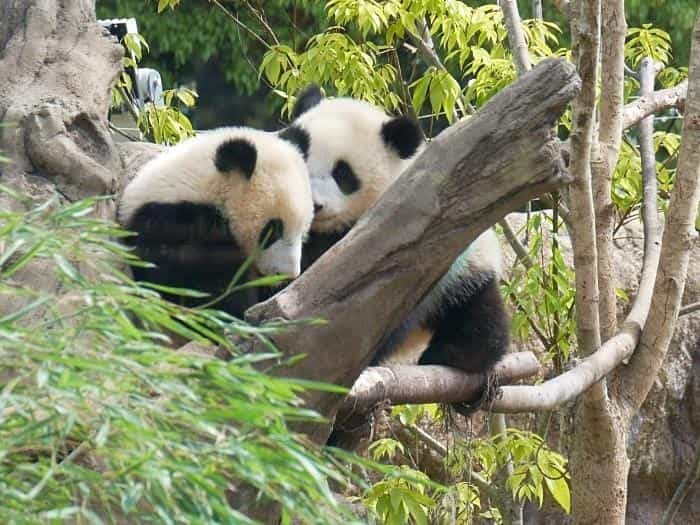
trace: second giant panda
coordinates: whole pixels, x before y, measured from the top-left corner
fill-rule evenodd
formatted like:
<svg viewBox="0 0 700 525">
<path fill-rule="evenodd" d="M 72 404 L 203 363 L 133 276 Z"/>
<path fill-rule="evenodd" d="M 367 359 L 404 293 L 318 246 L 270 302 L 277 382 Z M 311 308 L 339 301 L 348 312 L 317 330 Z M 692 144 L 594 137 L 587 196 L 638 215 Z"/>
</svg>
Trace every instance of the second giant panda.
<svg viewBox="0 0 700 525">
<path fill-rule="evenodd" d="M 317 87 L 311 86 L 299 95 L 293 114 L 294 121 L 283 133 L 296 136 L 306 152 L 314 203 L 315 213 L 308 242 L 304 245 L 303 268 L 307 267 L 347 233 L 364 212 L 369 209 L 409 165 L 424 145 L 423 132 L 414 120 L 404 116 L 389 117 L 380 109 L 366 102 L 348 98 L 325 99 Z M 402 323 L 383 339 L 370 365 L 391 362 L 411 362 L 452 366 L 473 373 L 488 372 L 507 350 L 510 342 L 510 323 L 498 286 L 502 266 L 500 246 L 494 232 L 489 229 L 475 240 L 454 262 L 449 270 L 418 304 Z"/>
<path fill-rule="evenodd" d="M 133 267 L 134 279 L 171 287 L 187 288 L 208 292 L 212 296 L 205 299 L 165 296 L 170 300 L 193 307 L 221 295 L 249 256 L 258 253 L 253 265 L 259 275 L 284 274 L 295 278 L 301 271 L 302 242 L 309 229 L 313 216 L 312 194 L 304 158 L 296 145 L 274 134 L 247 128 L 229 127 L 206 132 L 172 147 L 145 164 L 125 189 L 120 200 L 118 219 L 124 227 L 137 233 L 129 241 L 142 259 L 156 265 L 151 268 Z M 256 289 L 247 289 L 226 297 L 213 306 L 239 318 L 258 298 Z M 251 277 L 250 272 L 241 277 L 243 282 Z"/>
</svg>

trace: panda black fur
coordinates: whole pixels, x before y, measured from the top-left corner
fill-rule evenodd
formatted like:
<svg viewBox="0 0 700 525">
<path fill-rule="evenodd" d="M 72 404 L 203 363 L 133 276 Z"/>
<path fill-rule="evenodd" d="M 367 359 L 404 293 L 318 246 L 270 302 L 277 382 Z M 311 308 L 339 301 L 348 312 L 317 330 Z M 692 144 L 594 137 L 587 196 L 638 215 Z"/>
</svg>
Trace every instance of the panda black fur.
<svg viewBox="0 0 700 525">
<path fill-rule="evenodd" d="M 376 202 L 383 193 L 410 164 L 424 146 L 422 131 L 415 121 L 406 117 L 389 117 L 381 109 L 362 101 L 347 98 L 325 99 L 317 87 L 312 86 L 299 95 L 294 113 L 295 119 L 285 133 L 303 137 L 313 196 L 315 214 L 308 240 L 304 247 L 302 269 L 306 268 L 345 235 L 362 214 Z M 380 344 L 370 364 L 393 362 L 448 365 L 473 373 L 486 372 L 503 356 L 509 346 L 510 323 L 498 287 L 502 263 L 499 243 L 493 231 L 488 230 L 475 240 L 400 325 L 387 335 Z"/>
<path fill-rule="evenodd" d="M 124 227 L 138 234 L 127 240 L 141 258 L 156 265 L 152 268 L 133 267 L 134 279 L 171 287 L 188 288 L 207 292 L 214 297 L 221 295 L 244 261 L 260 247 L 260 251 L 253 264 L 256 273 L 298 276 L 301 270 L 302 241 L 309 229 L 313 214 L 312 198 L 306 166 L 301 152 L 296 145 L 274 134 L 247 128 L 219 128 L 187 140 L 165 151 L 146 164 L 124 190 L 120 201 L 118 219 Z M 228 296 L 213 306 L 237 317 L 258 300 L 258 292 L 251 288 Z M 190 307 L 210 300 L 167 295 L 168 299 Z M 251 278 L 249 273 L 241 278 L 242 283 Z"/>
</svg>

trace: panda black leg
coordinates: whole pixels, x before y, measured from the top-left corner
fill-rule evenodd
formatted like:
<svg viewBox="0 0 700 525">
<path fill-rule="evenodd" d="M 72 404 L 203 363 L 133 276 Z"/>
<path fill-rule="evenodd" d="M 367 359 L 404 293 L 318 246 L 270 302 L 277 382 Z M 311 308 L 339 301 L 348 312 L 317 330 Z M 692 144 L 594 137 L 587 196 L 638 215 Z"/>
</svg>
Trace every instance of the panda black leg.
<svg viewBox="0 0 700 525">
<path fill-rule="evenodd" d="M 427 321 L 434 332 L 429 344 L 419 360 L 419 364 L 435 364 L 451 366 L 472 373 L 488 372 L 503 356 L 507 350 L 510 342 L 510 324 L 495 276 L 473 294 L 463 298 L 450 298 L 433 318 Z"/>
</svg>

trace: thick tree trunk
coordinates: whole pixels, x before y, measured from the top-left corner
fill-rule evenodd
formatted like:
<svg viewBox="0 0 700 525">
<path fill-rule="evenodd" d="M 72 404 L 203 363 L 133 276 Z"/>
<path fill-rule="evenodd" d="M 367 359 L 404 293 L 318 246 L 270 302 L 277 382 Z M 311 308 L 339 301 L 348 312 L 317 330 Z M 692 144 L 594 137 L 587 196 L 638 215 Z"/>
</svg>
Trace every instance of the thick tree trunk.
<svg viewBox="0 0 700 525">
<path fill-rule="evenodd" d="M 256 323 L 275 318 L 294 319 L 322 318 L 330 321 L 275 335 L 274 341 L 287 356 L 305 354 L 309 357 L 278 373 L 302 378 L 330 382 L 350 387 L 370 360 L 373 350 L 384 335 L 394 328 L 446 270 L 459 253 L 483 231 L 509 212 L 540 193 L 556 189 L 563 181 L 558 143 L 551 127 L 579 88 L 579 81 L 571 65 L 562 60 L 550 59 L 544 61 L 514 84 L 495 97 L 477 114 L 453 126 L 434 139 L 412 166 L 387 192 L 376 206 L 366 214 L 346 237 L 329 251 L 288 288 L 268 301 L 250 309 L 247 318 Z M 324 392 L 310 392 L 308 403 L 330 419 L 334 416 L 342 397 Z M 328 428 L 302 427 L 320 442 L 326 439 Z"/>
</svg>

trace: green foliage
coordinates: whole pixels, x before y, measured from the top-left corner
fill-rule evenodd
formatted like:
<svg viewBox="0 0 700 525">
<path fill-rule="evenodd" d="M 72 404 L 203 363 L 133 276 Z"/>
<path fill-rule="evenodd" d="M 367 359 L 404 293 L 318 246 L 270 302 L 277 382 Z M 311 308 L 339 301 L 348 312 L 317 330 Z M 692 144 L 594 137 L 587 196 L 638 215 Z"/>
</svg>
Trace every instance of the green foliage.
<svg viewBox="0 0 700 525">
<path fill-rule="evenodd" d="M 455 108 L 461 96 L 461 91 L 459 83 L 446 71 L 431 67 L 426 72 L 422 77 L 417 80 L 410 86 L 413 90 L 412 102 L 414 107 L 420 112 L 426 99 L 428 92 L 431 110 L 434 115 L 444 114 L 450 124 L 455 120 Z"/>
<path fill-rule="evenodd" d="M 669 34 L 659 28 L 655 28 L 650 24 L 643 24 L 642 28 L 630 28 L 627 35 L 628 39 L 625 45 L 625 58 L 631 63 L 634 68 L 637 68 L 643 58 L 648 57 L 665 65 L 669 64 L 671 57 L 671 40 Z"/>
<path fill-rule="evenodd" d="M 130 33 L 125 35 L 121 42 L 128 51 L 122 59 L 122 65 L 123 69 L 115 85 L 112 90 L 112 107 L 116 108 L 122 105 L 130 102 L 128 94 L 132 92 L 133 87 L 132 78 L 127 74 L 126 70 L 130 68 L 134 70 L 142 59 L 144 48 L 147 52 L 149 48 L 145 39 L 139 34 Z"/>
<path fill-rule="evenodd" d="M 393 406 L 391 413 L 392 417 L 398 418 L 403 425 L 410 426 L 418 424 L 423 419 L 430 421 L 437 419 L 440 413 L 439 405 L 432 403 L 434 404 L 403 405 Z"/>
<path fill-rule="evenodd" d="M 554 361 L 559 369 L 571 356 L 571 352 L 575 345 L 576 326 L 574 312 L 575 282 L 573 269 L 564 260 L 557 236 L 563 225 L 559 218 L 548 214 L 537 213 L 532 215 L 525 227 L 530 240 L 528 247 L 530 258 L 538 263 L 527 269 L 518 265 L 513 268 L 510 279 L 504 281 L 501 292 L 513 302 L 512 324 L 514 336 L 524 342 L 534 336 L 543 344 L 546 357 Z M 548 232 L 552 240 L 545 246 L 544 241 L 544 232 Z"/>
<path fill-rule="evenodd" d="M 466 482 L 459 482 L 449 488 L 439 501 L 436 510 L 435 515 L 439 523 L 470 523 L 474 516 L 479 516 L 496 524 L 502 523 L 500 516 L 500 511 L 494 507 L 490 507 L 481 513 L 482 504 L 482 500 L 479 489 L 476 485 Z"/>
<path fill-rule="evenodd" d="M 379 519 L 381 523 L 424 523 L 424 516 L 430 523 L 468 523 L 475 515 L 501 523 L 501 516 L 493 497 L 498 488 L 497 480 L 503 477 L 507 467 L 512 467 L 512 473 L 505 477 L 505 488 L 516 502 L 530 501 L 542 505 L 546 493 L 566 512 L 570 513 L 570 491 L 566 459 L 548 447 L 542 438 L 533 433 L 516 429 L 508 429 L 505 433 L 481 439 L 458 440 L 448 456 L 445 469 L 460 481 L 448 487 L 431 482 L 423 473 L 416 473 L 416 465 L 406 464 L 400 465 L 400 470 L 391 471 L 366 491 L 362 501 Z M 375 460 L 381 459 L 396 464 L 412 458 L 415 453 L 395 439 L 384 438 L 376 441 L 370 446 L 370 453 Z"/>
<path fill-rule="evenodd" d="M 182 111 L 182 107 L 191 108 L 196 104 L 197 93 L 190 89 L 182 87 L 163 91 L 163 104 L 150 102 L 139 110 L 130 94 L 132 90 L 132 78 L 123 70 L 112 91 L 112 107 L 119 107 L 127 104 L 137 117 L 136 122 L 139 130 L 145 138 L 159 144 L 174 145 L 189 137 L 194 136 L 194 130 L 191 121 Z M 137 33 L 127 33 L 121 41 L 128 51 L 123 60 L 123 67 L 136 70 L 143 57 L 143 52 L 149 50 L 148 44 L 143 36 Z"/>
<path fill-rule="evenodd" d="M 570 513 L 570 490 L 568 482 L 567 460 L 558 453 L 550 449 L 541 437 L 533 433 L 509 427 L 505 434 L 499 434 L 486 439 L 478 440 L 472 450 L 473 460 L 480 465 L 480 474 L 488 480 L 492 479 L 497 472 L 503 471 L 508 463 L 512 463 L 513 471 L 506 479 L 506 488 L 511 491 L 512 497 L 519 502 L 536 502 L 541 506 L 544 500 L 545 490 L 566 513 Z M 456 467 L 465 468 L 457 462 Z"/>
<path fill-rule="evenodd" d="M 435 501 L 426 494 L 426 487 L 430 482 L 429 478 L 423 473 L 410 468 L 404 465 L 399 467 L 395 473 L 388 474 L 384 479 L 374 484 L 363 496 L 362 500 L 364 505 L 378 518 L 380 523 L 388 525 L 403 525 L 408 524 L 427 525 L 429 511 L 435 507 Z"/>
<path fill-rule="evenodd" d="M 376 461 L 386 458 L 388 460 L 392 459 L 398 452 L 403 453 L 405 449 L 399 441 L 389 438 L 375 440 L 369 447 L 369 452 L 372 458 Z"/>
<path fill-rule="evenodd" d="M 260 71 L 271 84 L 277 88 L 277 93 L 287 100 L 282 113 L 289 115 L 295 99 L 291 94 L 299 91 L 310 83 L 325 85 L 331 84 L 340 92 L 364 99 L 376 104 L 388 104 L 395 109 L 399 103 L 399 98 L 392 90 L 392 85 L 396 80 L 396 67 L 387 63 L 378 63 L 378 55 L 388 52 L 389 48 L 369 42 L 358 44 L 346 34 L 331 30 L 311 38 L 305 52 L 297 53 L 287 46 L 272 46 L 261 62 Z"/>
<path fill-rule="evenodd" d="M 339 94 L 364 99 L 393 111 L 400 109 L 433 120 L 444 117 L 448 123 L 471 112 L 470 104 L 478 107 L 516 78 L 508 48 L 501 10 L 493 4 L 474 8 L 458 1 L 412 0 L 394 0 L 383 2 L 372 0 L 332 0 L 326 3 L 326 12 L 332 26 L 324 33 L 312 37 L 303 52 L 299 53 L 285 45 L 271 46 L 262 61 L 259 71 L 285 101 L 284 113 L 288 115 L 294 101 L 294 94 L 309 83 L 320 84 Z M 533 61 L 564 52 L 556 50 L 558 29 L 553 24 L 540 21 L 527 21 L 524 27 Z M 405 47 L 398 45 L 401 38 L 415 44 L 415 50 L 407 53 Z M 430 50 L 431 42 L 435 42 L 435 50 Z M 438 57 L 444 57 L 444 66 Z"/>
<path fill-rule="evenodd" d="M 328 480 L 344 485 L 345 479 L 335 468 L 334 458 L 288 430 L 286 421 L 319 420 L 317 415 L 301 406 L 304 382 L 269 377 L 255 370 L 253 363 L 276 355 L 236 355 L 228 362 L 192 353 L 172 351 L 165 333 L 204 342 L 203 335 L 235 350 L 224 336 L 261 338 L 285 327 L 277 322 L 255 328 L 218 311 L 186 309 L 162 300 L 150 285 L 134 283 L 122 270 L 126 262 L 135 262 L 134 256 L 115 240 L 127 235 L 113 223 L 93 218 L 97 198 L 62 206 L 56 197 L 36 206 L 4 187 L 2 191 L 27 212 L 0 211 L 0 294 L 4 308 L 0 315 L 0 464 L 0 520 L 4 523 L 44 523 L 61 520 L 80 522 L 251 523 L 228 504 L 227 494 L 243 483 L 253 486 L 264 501 L 277 501 L 288 519 L 294 516 L 306 523 L 337 523 L 350 519 L 329 492 Z M 31 275 L 55 276 L 61 285 L 42 288 Z"/>
<path fill-rule="evenodd" d="M 169 145 L 176 144 L 188 137 L 194 136 L 194 130 L 190 121 L 179 108 L 183 105 L 188 108 L 194 106 L 197 95 L 194 91 L 184 88 L 179 88 L 174 90 L 167 90 L 163 92 L 164 105 L 157 105 L 151 102 L 147 103 L 140 113 L 137 122 L 139 130 L 150 140 L 156 143 Z"/>
<path fill-rule="evenodd" d="M 168 8 L 173 9 L 180 4 L 180 0 L 156 0 L 158 1 L 157 8 L 157 12 L 160 13 L 164 11 L 164 10 Z"/>
<path fill-rule="evenodd" d="M 636 140 L 634 136 L 629 136 L 621 144 L 620 154 L 616 168 L 613 174 L 612 199 L 619 213 L 619 217 L 615 231 L 619 230 L 623 225 L 640 217 L 643 195 L 643 188 L 641 159 Z M 670 195 L 675 177 L 675 167 L 680 147 L 680 136 L 675 133 L 657 130 L 654 134 L 654 145 L 656 161 L 655 168 L 659 192 L 658 205 L 660 209 L 667 211 Z"/>
<path fill-rule="evenodd" d="M 657 77 L 658 82 L 665 88 L 673 87 L 679 84 L 688 77 L 688 68 L 686 67 L 675 68 L 670 66 L 664 68 Z"/>
</svg>

